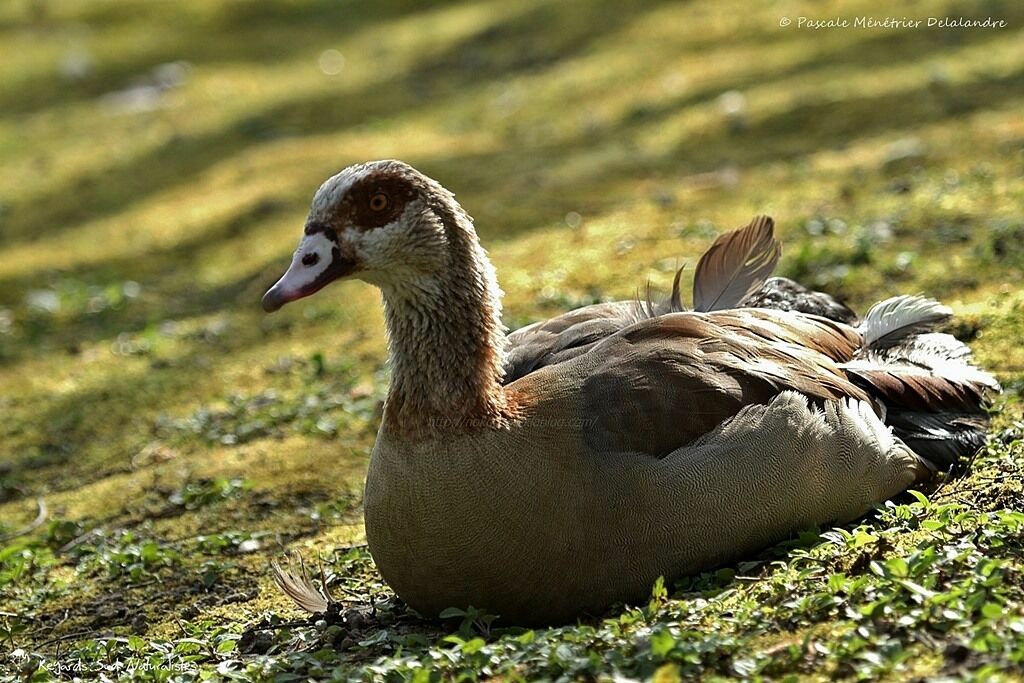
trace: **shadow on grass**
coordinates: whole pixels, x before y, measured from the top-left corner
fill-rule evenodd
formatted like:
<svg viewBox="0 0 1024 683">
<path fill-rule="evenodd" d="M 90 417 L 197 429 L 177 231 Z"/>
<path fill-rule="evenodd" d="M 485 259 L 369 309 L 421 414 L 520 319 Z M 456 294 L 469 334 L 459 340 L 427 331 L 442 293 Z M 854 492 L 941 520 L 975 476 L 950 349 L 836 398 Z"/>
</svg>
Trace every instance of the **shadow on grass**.
<svg viewBox="0 0 1024 683">
<path fill-rule="evenodd" d="M 581 133 L 568 139 L 532 142 L 526 150 L 511 144 L 498 151 L 480 154 L 440 154 L 411 161 L 458 191 L 469 211 L 489 196 L 511 205 L 528 196 L 531 207 L 509 213 L 499 226 L 482 226 L 487 241 L 509 239 L 585 205 L 595 214 L 621 200 L 622 178 L 642 173 L 671 175 L 713 169 L 728 162 L 746 168 L 793 158 L 890 130 L 899 131 L 1012 103 L 1024 88 L 1024 75 L 1021 71 L 954 86 L 924 83 L 887 95 L 799 103 L 791 109 L 753 120 L 746 130 L 733 134 L 723 125 L 651 159 L 627 155 L 549 180 L 548 168 L 608 144 L 627 144 L 631 135 L 648 130 L 679 110 L 713 100 L 722 90 L 766 83 L 841 65 L 853 68 L 877 66 L 896 60 L 917 60 L 949 47 L 949 36 L 922 33 L 878 35 L 832 51 L 823 49 L 787 70 L 767 76 L 754 74 L 636 112 L 602 131 Z M 650 7 L 621 7 L 606 0 L 602 7 L 544 4 L 474 34 L 437 57 L 385 84 L 376 84 L 345 98 L 345 108 L 332 93 L 300 97 L 203 136 L 176 140 L 117 167 L 100 170 L 54 189 L 25 206 L 12 207 L 3 229 L 8 243 L 31 240 L 37 225 L 70 232 L 85 221 L 112 215 L 164 189 L 178 185 L 267 138 L 298 131 L 313 134 L 347 129 L 384 117 L 402 117 L 490 83 L 497 77 L 543 70 L 579 54 Z M 222 286 L 198 290 L 175 275 L 178 269 L 201 258 L 205 250 L 243 239 L 245 231 L 279 210 L 257 206 L 168 248 L 105 260 L 63 271 L 64 276 L 90 283 L 135 278 L 147 290 L 156 279 L 156 303 L 74 321 L 26 342 L 0 362 L 10 363 L 38 351 L 41 345 L 110 340 L 168 318 L 181 319 L 256 305 L 256 294 L 277 275 L 282 261 L 275 259 Z M 196 361 L 200 356 L 223 357 L 263 339 L 257 329 L 218 349 L 194 349 L 176 361 L 180 368 L 130 376 L 113 370 L 103 382 L 52 401 L 38 421 L 51 433 L 41 444 L 40 470 L 64 465 L 75 458 L 77 445 L 118 434 L 108 449 L 126 458 L 140 432 L 129 429 L 135 420 L 158 410 L 188 390 L 190 380 L 204 371 Z M 39 284 L 38 273 L 0 280 L 0 291 L 16 297 Z M 270 31 L 275 21 L 255 15 L 242 31 Z M 274 43 L 250 38 L 263 46 L 233 56 L 238 59 L 261 60 L 258 50 L 275 49 Z M 409 3 L 387 4 L 376 20 L 398 17 Z M 81 476 L 96 463 L 84 463 L 60 476 L 65 482 Z M 961 39 L 979 44 L 999 34 L 974 32 Z M 106 414 L 102 426 L 87 418 L 98 411 Z M 587 16 L 566 29 L 564 19 Z M 143 405 L 132 404 L 140 396 L 147 397 Z M 330 3 L 315 4 L 324 12 Z"/>
<path fill-rule="evenodd" d="M 95 170 L 23 203 L 10 206 L 1 229 L 7 243 L 17 243 L 72 230 L 82 223 L 112 215 L 164 189 L 178 185 L 246 149 L 276 137 L 344 130 L 379 119 L 405 116 L 492 82 L 496 77 L 542 69 L 575 56 L 632 18 L 606 5 L 603 12 L 594 7 L 586 21 L 578 21 L 579 7 L 543 5 L 477 32 L 435 58 L 390 81 L 347 94 L 322 93 L 288 101 L 206 134 L 187 138 L 175 137 L 157 148 L 117 166 Z M 775 125 L 758 125 L 746 135 L 732 140 L 699 140 L 699 150 L 681 148 L 671 161 L 686 165 L 692 157 L 709 159 L 712 166 L 722 160 L 747 165 L 761 161 L 781 147 L 798 154 L 816 148 L 832 134 L 833 115 L 850 124 L 848 132 L 857 135 L 919 123 L 912 117 L 924 115 L 926 121 L 936 120 L 936 113 L 959 115 L 1007 99 L 1017 79 L 1006 80 L 1006 90 L 985 92 L 984 87 L 1005 85 L 998 80 L 968 85 L 963 96 L 941 85 L 909 92 L 907 106 L 901 106 L 904 94 L 872 100 L 884 108 L 870 109 L 871 101 L 857 112 L 862 118 L 852 119 L 848 101 L 802 105 L 780 117 Z M 725 85 L 642 107 L 614 128 L 577 139 L 571 144 L 538 145 L 530 156 L 535 171 L 551 159 L 564 158 L 592 146 L 596 137 L 613 139 L 627 132 L 656 126 L 660 120 L 678 111 L 711 100 L 723 90 L 772 82 L 838 64 L 861 68 L 908 59 L 919 60 L 949 47 L 952 33 L 913 32 L 884 34 L 833 50 L 820 50 L 787 70 L 767 76 L 756 72 Z M 401 3 L 392 3 L 379 10 L 381 22 L 400 14 Z M 993 40 L 1000 33 L 970 33 L 972 43 Z M 509 149 L 504 164 L 521 155 L 520 149 Z M 236 37 L 223 43 L 242 44 L 248 41 Z M 256 27 L 266 27 L 266 19 L 253 19 Z M 784 138 L 778 142 L 766 137 L 777 132 Z M 640 14 L 643 8 L 630 5 L 629 13 Z M 750 146 L 754 133 L 765 136 Z M 934 107 L 924 104 L 930 96 Z"/>
<path fill-rule="evenodd" d="M 279 0 L 266 0 L 255 3 L 219 3 L 216 8 L 193 13 L 175 3 L 155 3 L 137 0 L 132 3 L 90 3 L 74 18 L 66 21 L 47 12 L 26 12 L 20 19 L 0 24 L 0 37 L 17 33 L 43 40 L 66 40 L 68 36 L 91 37 L 94 31 L 106 37 L 121 33 L 156 31 L 152 40 L 140 41 L 128 60 L 103 60 L 81 80 L 62 79 L 55 64 L 45 70 L 21 75 L 21 81 L 0 86 L 0 110 L 4 116 L 31 115 L 48 107 L 86 100 L 127 86 L 159 64 L 185 59 L 194 65 L 241 62 L 272 64 L 306 53 L 314 60 L 316 46 L 329 47 L 373 24 L 435 11 L 441 3 L 427 7 L 414 0 L 383 0 L 373 3 L 372 10 L 361 8 L 355 12 L 352 4 L 333 0 L 304 0 L 298 3 Z M 446 3 L 450 5 L 463 4 L 464 0 Z"/>
<path fill-rule="evenodd" d="M 344 130 L 374 121 L 408 116 L 447 98 L 455 98 L 492 81 L 494 77 L 541 69 L 577 55 L 603 36 L 621 27 L 622 23 L 657 3 L 633 4 L 621 8 L 610 0 L 594 5 L 541 5 L 476 33 L 450 47 L 447 51 L 386 83 L 374 83 L 354 93 L 324 93 L 288 101 L 204 135 L 174 138 L 153 150 L 115 166 L 98 169 L 52 188 L 44 195 L 9 206 L 0 230 L 8 245 L 66 232 L 85 222 L 110 216 L 167 188 L 181 184 L 242 151 L 277 137 Z M 242 37 L 233 36 L 229 43 L 245 43 Z M 262 44 L 277 45 L 279 41 L 264 40 Z M 380 20 L 390 17 L 385 11 Z"/>
<path fill-rule="evenodd" d="M 652 159 L 625 155 L 611 162 L 597 163 L 553 183 L 546 172 L 549 164 L 589 151 L 596 143 L 586 133 L 570 139 L 536 143 L 528 156 L 513 147 L 480 154 L 457 154 L 411 159 L 428 174 L 447 179 L 471 213 L 486 197 L 530 197 L 530 206 L 524 211 L 509 211 L 500 217 L 501 225 L 483 224 L 480 230 L 489 243 L 516 237 L 531 228 L 556 221 L 567 211 L 582 207 L 596 214 L 622 200 L 621 179 L 643 173 L 674 175 L 681 171 L 700 172 L 731 164 L 745 168 L 792 159 L 827 148 L 852 144 L 861 138 L 891 130 L 899 131 L 1006 105 L 1017 100 L 1024 89 L 1024 71 L 1005 74 L 955 86 L 923 85 L 889 94 L 825 102 L 811 102 L 754 121 L 742 132 L 732 133 L 724 125 Z M 282 262 L 274 259 L 225 286 L 197 292 L 187 283 L 173 283 L 175 271 L 200 257 L 203 251 L 238 239 L 280 205 L 263 203 L 166 249 L 106 260 L 63 271 L 64 277 L 98 284 L 113 278 L 172 282 L 170 289 L 161 291 L 161 305 L 79 320 L 53 338 L 58 341 L 65 335 L 84 341 L 113 338 L 122 332 L 134 332 L 157 320 L 195 316 L 248 304 L 240 295 L 254 296 L 275 277 Z M 612 130 L 602 131 L 600 139 L 618 141 L 659 122 L 652 114 L 640 123 L 629 116 Z M 0 289 L 15 297 L 40 284 L 38 273 L 0 279 Z M 229 144 L 226 139 L 190 143 L 198 151 Z M 191 163 L 209 159 L 206 151 L 195 156 L 177 155 Z M 295 105 L 311 111 L 321 111 L 324 101 Z M 10 363 L 23 355 L 16 349 L 0 362 Z M 22 353 L 35 348 L 38 338 L 31 338 Z M 298 210 L 298 200 L 285 206 Z M 473 188 L 463 192 L 463 182 Z M 133 165 L 132 172 L 144 173 Z"/>
</svg>

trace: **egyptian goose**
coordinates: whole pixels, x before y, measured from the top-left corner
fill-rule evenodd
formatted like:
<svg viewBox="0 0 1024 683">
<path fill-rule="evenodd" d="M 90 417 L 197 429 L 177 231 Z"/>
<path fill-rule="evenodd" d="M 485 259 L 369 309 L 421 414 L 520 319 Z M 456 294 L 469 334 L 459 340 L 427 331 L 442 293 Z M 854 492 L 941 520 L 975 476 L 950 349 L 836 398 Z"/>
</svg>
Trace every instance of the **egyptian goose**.
<svg viewBox="0 0 1024 683">
<path fill-rule="evenodd" d="M 500 317 L 502 292 L 470 218 L 446 188 L 398 160 L 352 165 L 326 181 L 315 194 L 299 247 L 286 274 L 266 293 L 262 306 L 270 312 L 342 278 L 354 277 L 378 286 L 383 294 L 392 377 L 365 487 L 365 528 L 370 551 L 382 575 L 402 599 L 425 616 L 437 616 L 445 607 L 473 605 L 520 624 L 554 623 L 601 612 L 616 602 L 643 599 L 659 575 L 672 579 L 736 560 L 812 525 L 846 522 L 973 453 L 985 439 L 987 393 L 999 388 L 992 377 L 973 366 L 968 348 L 949 335 L 931 332 L 951 311 L 921 297 L 897 297 L 875 305 L 856 327 L 845 323 L 853 314 L 830 299 L 781 280 L 766 283 L 780 252 L 767 217 L 721 238 L 702 259 L 695 275 L 695 311 L 682 311 L 677 282 L 670 301 L 662 305 L 625 302 L 586 306 L 506 335 Z M 744 302 L 793 309 L 739 308 Z"/>
</svg>

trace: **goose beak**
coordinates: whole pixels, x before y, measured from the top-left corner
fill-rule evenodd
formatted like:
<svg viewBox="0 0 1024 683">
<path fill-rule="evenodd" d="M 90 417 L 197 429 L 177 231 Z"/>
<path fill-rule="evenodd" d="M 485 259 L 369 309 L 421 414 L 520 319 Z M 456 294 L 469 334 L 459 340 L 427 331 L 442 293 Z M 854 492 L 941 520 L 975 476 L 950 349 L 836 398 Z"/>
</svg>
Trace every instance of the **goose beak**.
<svg viewBox="0 0 1024 683">
<path fill-rule="evenodd" d="M 304 236 L 293 256 L 292 262 L 286 273 L 266 292 L 262 299 L 262 307 L 267 312 L 275 312 L 287 303 L 312 295 L 334 280 L 345 277 L 355 271 L 355 263 L 341 256 L 340 250 L 335 242 L 321 233 Z"/>
</svg>

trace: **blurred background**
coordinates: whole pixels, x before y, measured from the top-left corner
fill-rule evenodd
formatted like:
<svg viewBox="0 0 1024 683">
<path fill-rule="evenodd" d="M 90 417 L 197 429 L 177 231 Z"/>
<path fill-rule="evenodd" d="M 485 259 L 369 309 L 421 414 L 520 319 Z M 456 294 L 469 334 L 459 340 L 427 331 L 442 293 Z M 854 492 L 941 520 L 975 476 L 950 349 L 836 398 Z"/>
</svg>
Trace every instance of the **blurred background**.
<svg viewBox="0 0 1024 683">
<path fill-rule="evenodd" d="M 326 547 L 361 540 L 361 482 L 386 384 L 385 347 L 377 293 L 359 282 L 342 283 L 268 318 L 258 299 L 288 264 L 314 190 L 348 163 L 399 157 L 451 188 L 472 216 L 499 270 L 510 327 L 592 301 L 630 297 L 648 281 L 665 291 L 677 266 L 693 262 L 715 235 L 763 212 L 775 216 L 785 248 L 780 272 L 843 297 L 858 309 L 897 292 L 926 292 L 955 306 L 959 333 L 1004 380 L 1015 402 L 1022 365 L 1024 241 L 1024 4 L 1010 0 L 906 2 L 896 18 L 994 18 L 1005 27 L 812 28 L 799 20 L 892 16 L 892 4 L 875 0 L 828 2 L 403 1 L 299 0 L 5 0 L 0 12 L 0 531 L 19 529 L 38 515 L 37 496 L 47 501 L 47 543 L 57 549 L 88 532 L 120 549 L 103 571 L 132 579 L 178 565 L 184 587 L 196 572 L 235 593 L 249 570 L 265 575 L 265 553 L 304 544 Z M 140 537 L 156 543 L 217 533 L 237 557 L 214 573 L 215 550 L 144 558 Z M 88 595 L 115 590 L 83 583 L 34 604 L 39 625 L 89 609 Z M 160 623 L 175 598 L 138 590 L 122 598 Z"/>
</svg>

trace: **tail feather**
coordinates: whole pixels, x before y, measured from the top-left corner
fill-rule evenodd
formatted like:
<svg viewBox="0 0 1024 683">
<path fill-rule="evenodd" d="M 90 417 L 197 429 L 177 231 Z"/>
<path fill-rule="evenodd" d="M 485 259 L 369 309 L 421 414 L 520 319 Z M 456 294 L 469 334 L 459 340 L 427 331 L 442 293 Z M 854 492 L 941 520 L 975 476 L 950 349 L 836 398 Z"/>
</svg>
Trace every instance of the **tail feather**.
<svg viewBox="0 0 1024 683">
<path fill-rule="evenodd" d="M 324 583 L 324 589 L 317 588 L 310 578 L 301 556 L 295 553 L 291 559 L 297 568 L 290 566 L 283 567 L 276 561 L 271 562 L 273 578 L 278 587 L 299 607 L 312 614 L 325 613 L 333 601 Z"/>
<path fill-rule="evenodd" d="M 968 346 L 951 335 L 944 333 L 923 333 L 906 339 L 895 345 L 883 350 L 869 351 L 865 356 L 882 359 L 901 360 L 912 365 L 927 369 L 936 375 L 960 383 L 965 383 L 996 392 L 1001 390 L 999 383 L 991 374 L 982 370 L 975 365 L 972 353 Z"/>
<path fill-rule="evenodd" d="M 879 400 L 886 408 L 886 422 L 900 439 L 938 469 L 959 471 L 985 442 L 989 418 L 987 410 L 990 393 L 1001 390 L 995 378 L 975 365 L 969 348 L 951 335 L 929 331 L 950 318 L 951 310 L 933 300 L 921 297 L 901 296 L 886 300 L 872 307 L 858 328 L 865 340 L 864 349 L 842 368 L 854 383 Z"/>
<path fill-rule="evenodd" d="M 942 376 L 927 368 L 898 360 L 888 360 L 882 363 L 863 359 L 856 359 L 842 365 L 843 369 L 854 383 L 881 398 L 886 403 L 921 412 L 949 410 L 972 412 L 983 412 L 982 407 L 989 386 L 954 376 Z"/>
<path fill-rule="evenodd" d="M 987 439 L 988 417 L 982 415 L 946 412 L 942 413 L 924 413 L 905 411 L 893 411 L 886 418 L 894 433 L 910 448 L 924 457 L 938 469 L 960 473 L 972 455 L 984 446 Z"/>
</svg>

